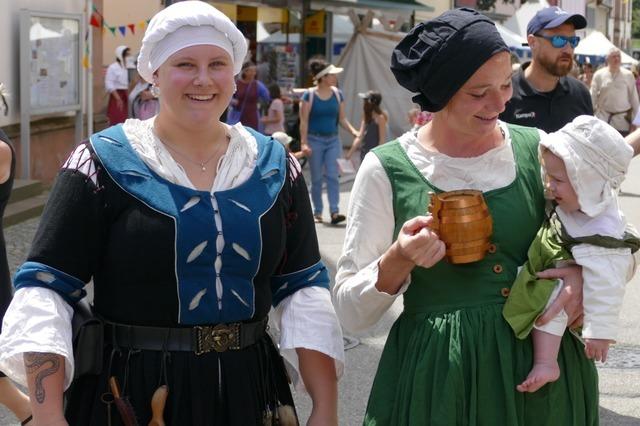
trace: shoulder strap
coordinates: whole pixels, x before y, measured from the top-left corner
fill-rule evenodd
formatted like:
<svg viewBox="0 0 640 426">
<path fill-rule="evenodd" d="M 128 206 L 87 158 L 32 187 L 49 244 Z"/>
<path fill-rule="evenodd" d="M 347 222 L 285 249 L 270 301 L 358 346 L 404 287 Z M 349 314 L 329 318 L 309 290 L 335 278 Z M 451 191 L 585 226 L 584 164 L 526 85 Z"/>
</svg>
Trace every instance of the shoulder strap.
<svg viewBox="0 0 640 426">
<path fill-rule="evenodd" d="M 612 249 L 621 248 L 629 248 L 633 254 L 640 249 L 640 240 L 634 228 L 628 226 L 624 233 L 623 237 L 620 239 L 609 236 L 604 236 L 599 234 L 581 237 L 571 237 L 564 226 L 560 221 L 554 211 L 551 220 L 551 224 L 560 236 L 564 247 L 568 250 L 579 244 L 588 244 L 600 247 Z"/>
<path fill-rule="evenodd" d="M 341 98 L 340 93 L 338 88 L 334 86 L 330 86 L 338 102 L 339 105 L 341 101 Z"/>
<path fill-rule="evenodd" d="M 312 107 L 314 96 L 315 89 L 314 88 L 310 88 L 308 91 L 309 95 L 309 100 L 308 98 L 309 106 L 309 112 L 310 112 Z"/>
</svg>

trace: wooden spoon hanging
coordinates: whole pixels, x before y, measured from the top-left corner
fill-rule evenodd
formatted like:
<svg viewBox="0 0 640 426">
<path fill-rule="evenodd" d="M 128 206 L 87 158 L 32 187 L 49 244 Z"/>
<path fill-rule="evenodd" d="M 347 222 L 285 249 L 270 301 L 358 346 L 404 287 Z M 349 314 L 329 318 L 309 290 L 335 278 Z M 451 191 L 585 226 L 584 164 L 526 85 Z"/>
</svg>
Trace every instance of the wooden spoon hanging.
<svg viewBox="0 0 640 426">
<path fill-rule="evenodd" d="M 152 397 L 151 402 L 152 418 L 147 426 L 165 426 L 163 415 L 164 410 L 168 394 L 168 389 L 167 385 L 162 385 L 156 389 Z"/>
</svg>

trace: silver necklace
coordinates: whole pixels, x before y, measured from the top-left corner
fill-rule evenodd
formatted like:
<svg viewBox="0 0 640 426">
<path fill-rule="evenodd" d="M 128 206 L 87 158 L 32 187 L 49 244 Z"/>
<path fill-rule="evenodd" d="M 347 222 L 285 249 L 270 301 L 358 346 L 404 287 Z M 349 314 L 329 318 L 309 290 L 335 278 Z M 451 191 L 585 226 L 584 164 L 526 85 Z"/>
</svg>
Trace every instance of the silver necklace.
<svg viewBox="0 0 640 426">
<path fill-rule="evenodd" d="M 169 145 L 162 141 L 161 141 L 165 146 L 185 159 L 190 162 L 200 167 L 202 172 L 206 172 L 206 166 L 213 158 L 217 153 L 217 151 L 212 154 L 206 161 L 202 162 L 197 161 L 193 160 L 184 154 L 180 152 L 173 147 Z"/>
<path fill-rule="evenodd" d="M 179 151 L 174 147 L 170 145 L 158 138 L 162 144 L 191 163 L 200 167 L 202 173 L 205 173 L 207 170 L 206 166 L 218 153 L 219 150 L 216 150 L 209 158 L 202 162 L 194 160 L 189 157 L 183 153 Z M 229 140 L 229 136 L 227 134 L 227 141 Z"/>
</svg>

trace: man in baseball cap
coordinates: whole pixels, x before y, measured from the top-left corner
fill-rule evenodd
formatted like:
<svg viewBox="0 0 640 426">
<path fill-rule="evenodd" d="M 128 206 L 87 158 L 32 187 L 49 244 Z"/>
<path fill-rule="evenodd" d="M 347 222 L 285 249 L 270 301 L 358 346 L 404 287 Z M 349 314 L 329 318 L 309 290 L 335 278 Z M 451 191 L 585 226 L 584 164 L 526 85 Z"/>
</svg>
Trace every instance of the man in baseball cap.
<svg viewBox="0 0 640 426">
<path fill-rule="evenodd" d="M 540 128 L 548 132 L 556 131 L 579 115 L 593 115 L 593 108 L 589 91 L 580 81 L 568 75 L 573 66 L 573 51 L 581 39 L 576 34 L 576 30 L 586 28 L 587 20 L 581 14 L 571 14 L 555 6 L 542 9 L 532 18 L 527 27 L 527 40 L 532 52 L 532 62 L 523 65 L 512 77 L 513 95 L 500 118 L 507 122 Z"/>
</svg>

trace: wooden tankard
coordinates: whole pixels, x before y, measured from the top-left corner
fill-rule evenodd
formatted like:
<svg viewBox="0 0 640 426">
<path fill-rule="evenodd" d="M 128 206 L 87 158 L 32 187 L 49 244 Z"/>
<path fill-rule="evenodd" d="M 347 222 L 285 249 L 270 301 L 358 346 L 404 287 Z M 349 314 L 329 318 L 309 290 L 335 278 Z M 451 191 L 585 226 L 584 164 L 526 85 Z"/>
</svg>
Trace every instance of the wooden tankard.
<svg viewBox="0 0 640 426">
<path fill-rule="evenodd" d="M 446 258 L 450 263 L 457 264 L 470 263 L 483 259 L 490 245 L 490 240 L 492 233 L 492 218 L 485 202 L 481 191 L 471 190 L 459 190 L 440 193 L 430 193 L 430 201 L 428 209 L 433 218 L 430 228 L 437 233 L 446 246 Z"/>
</svg>

